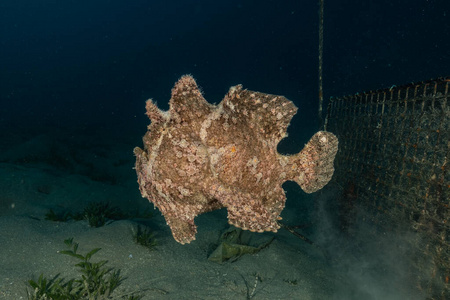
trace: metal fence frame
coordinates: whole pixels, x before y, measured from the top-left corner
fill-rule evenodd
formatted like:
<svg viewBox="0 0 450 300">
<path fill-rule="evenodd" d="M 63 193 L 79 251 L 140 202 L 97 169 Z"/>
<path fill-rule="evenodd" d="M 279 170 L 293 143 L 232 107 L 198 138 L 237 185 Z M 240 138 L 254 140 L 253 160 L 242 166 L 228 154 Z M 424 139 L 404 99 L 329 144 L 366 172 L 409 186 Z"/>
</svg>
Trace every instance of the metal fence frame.
<svg viewBox="0 0 450 300">
<path fill-rule="evenodd" d="M 430 294 L 431 299 L 450 299 L 450 212 L 449 208 L 450 188 L 450 176 L 448 164 L 450 157 L 450 78 L 442 78 L 433 80 L 362 93 L 349 96 L 330 99 L 324 128 L 336 134 L 339 140 L 339 149 L 336 159 L 334 180 L 344 188 L 343 195 L 350 193 L 359 206 L 363 206 L 366 214 L 365 220 L 380 231 L 391 231 L 395 228 L 406 229 L 418 233 L 419 239 L 411 245 L 422 257 L 415 257 L 412 264 L 418 276 L 416 286 Z M 358 216 L 350 209 L 341 210 L 349 230 Z"/>
</svg>

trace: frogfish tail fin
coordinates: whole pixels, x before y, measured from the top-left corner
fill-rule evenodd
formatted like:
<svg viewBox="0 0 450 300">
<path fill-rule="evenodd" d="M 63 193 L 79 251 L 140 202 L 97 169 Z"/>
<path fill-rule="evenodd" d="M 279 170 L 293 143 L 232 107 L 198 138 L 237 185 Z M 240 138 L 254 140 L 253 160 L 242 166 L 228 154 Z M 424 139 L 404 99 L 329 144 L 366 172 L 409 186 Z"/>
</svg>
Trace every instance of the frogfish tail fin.
<svg viewBox="0 0 450 300">
<path fill-rule="evenodd" d="M 294 166 L 295 172 L 291 178 L 300 185 L 301 188 L 307 193 L 311 193 L 321 189 L 331 180 L 334 172 L 334 168 L 333 164 L 338 148 L 338 140 L 336 136 L 329 132 L 319 131 L 312 137 L 301 152 L 290 157 L 291 166 Z"/>
</svg>

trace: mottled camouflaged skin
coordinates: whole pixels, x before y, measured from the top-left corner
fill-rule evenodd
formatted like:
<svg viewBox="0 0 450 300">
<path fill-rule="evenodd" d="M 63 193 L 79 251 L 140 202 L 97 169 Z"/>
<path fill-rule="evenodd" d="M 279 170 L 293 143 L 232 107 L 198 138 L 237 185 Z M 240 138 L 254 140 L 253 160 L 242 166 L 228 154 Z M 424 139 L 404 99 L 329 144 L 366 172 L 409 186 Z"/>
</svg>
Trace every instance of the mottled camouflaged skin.
<svg viewBox="0 0 450 300">
<path fill-rule="evenodd" d="M 147 115 L 152 120 L 143 139 L 144 149 L 135 148 L 137 176 L 142 196 L 153 202 L 162 213 L 171 229 L 175 240 L 183 244 L 188 243 L 195 239 L 196 229 L 194 218 L 199 214 L 223 207 L 227 207 L 229 223 L 240 228 L 258 232 L 269 231 L 277 232 L 279 216 L 285 205 L 285 194 L 281 186 L 284 181 L 291 180 L 297 182 L 305 192 L 310 193 L 322 188 L 331 178 L 334 171 L 333 164 L 338 145 L 337 137 L 328 132 L 317 132 L 299 154 L 288 156 L 279 154 L 276 149 L 278 144 L 286 135 L 286 130 L 297 109 L 292 102 L 283 97 L 245 90 L 239 85 L 231 88 L 221 103 L 214 105 L 208 103 L 203 97 L 194 79 L 190 76 L 183 76 L 173 87 L 169 111 L 161 111 L 151 99 L 146 102 Z"/>
</svg>

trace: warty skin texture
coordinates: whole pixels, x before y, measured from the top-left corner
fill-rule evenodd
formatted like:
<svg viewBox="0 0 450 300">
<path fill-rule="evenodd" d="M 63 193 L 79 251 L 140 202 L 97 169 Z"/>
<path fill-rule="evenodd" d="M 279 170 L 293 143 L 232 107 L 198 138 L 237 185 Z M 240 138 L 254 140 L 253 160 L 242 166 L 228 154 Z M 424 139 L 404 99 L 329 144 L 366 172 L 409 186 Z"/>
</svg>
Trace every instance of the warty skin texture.
<svg viewBox="0 0 450 300">
<path fill-rule="evenodd" d="M 136 147 L 134 151 L 136 158 L 136 170 L 141 194 L 155 205 L 162 213 L 171 229 L 175 240 L 182 244 L 189 243 L 195 239 L 196 229 L 194 218 L 199 214 L 224 207 L 227 207 L 229 223 L 240 228 L 257 232 L 270 231 L 277 232 L 279 216 L 285 205 L 286 197 L 281 185 L 288 180 L 296 181 L 306 193 L 310 193 L 321 189 L 331 178 L 334 171 L 333 163 L 338 147 L 337 138 L 331 133 L 321 131 L 315 134 L 300 153 L 293 155 L 280 155 L 276 149 L 278 144 L 286 135 L 286 130 L 297 109 L 293 103 L 284 97 L 245 90 L 239 85 L 231 88 L 220 104 L 214 105 L 208 103 L 203 97 L 195 81 L 191 76 L 185 75 L 173 86 L 169 111 L 161 111 L 151 99 L 146 102 L 147 115 L 152 120 L 143 139 L 144 149 Z"/>
</svg>

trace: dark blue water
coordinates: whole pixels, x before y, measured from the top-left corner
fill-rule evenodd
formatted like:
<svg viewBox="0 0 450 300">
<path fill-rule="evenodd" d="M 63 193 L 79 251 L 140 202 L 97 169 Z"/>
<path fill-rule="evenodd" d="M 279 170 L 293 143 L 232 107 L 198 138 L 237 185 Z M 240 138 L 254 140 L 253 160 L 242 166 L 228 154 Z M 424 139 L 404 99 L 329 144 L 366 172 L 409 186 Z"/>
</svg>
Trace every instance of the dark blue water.
<svg viewBox="0 0 450 300">
<path fill-rule="evenodd" d="M 219 102 L 230 85 L 241 83 L 247 88 L 286 96 L 300 107 L 298 125 L 303 127 L 315 122 L 314 114 L 317 107 L 317 82 L 318 4 L 314 1 L 168 1 L 43 1 L 5 0 L 0 2 L 0 120 L 30 124 L 58 124 L 66 126 L 88 124 L 128 127 L 133 131 L 145 123 L 143 102 L 148 98 L 156 99 L 163 108 L 167 103 L 173 83 L 184 73 L 193 74 L 210 102 Z M 378 1 L 326 1 L 325 7 L 324 81 L 325 97 L 352 93 L 447 75 L 450 69 L 449 44 L 450 24 L 448 15 L 450 4 L 446 0 L 416 1 Z"/>
</svg>

